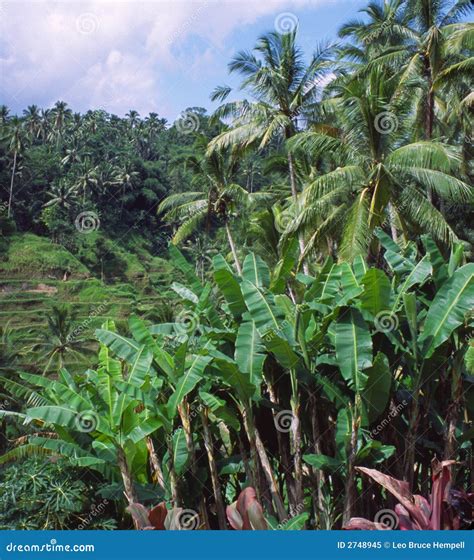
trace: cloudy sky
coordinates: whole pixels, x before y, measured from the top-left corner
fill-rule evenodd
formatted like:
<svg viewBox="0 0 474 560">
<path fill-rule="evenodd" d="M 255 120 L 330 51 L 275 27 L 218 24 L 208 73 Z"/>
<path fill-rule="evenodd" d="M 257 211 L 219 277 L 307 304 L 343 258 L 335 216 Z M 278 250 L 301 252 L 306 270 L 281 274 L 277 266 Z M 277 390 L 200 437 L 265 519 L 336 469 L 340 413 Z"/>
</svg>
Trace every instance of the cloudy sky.
<svg viewBox="0 0 474 560">
<path fill-rule="evenodd" d="M 227 74 L 227 63 L 238 50 L 250 48 L 263 32 L 299 23 L 300 43 L 309 54 L 318 42 L 334 38 L 340 24 L 354 17 L 365 2 L 361 0 L 147 0 L 59 0 L 0 0 L 0 104 L 7 104 L 13 112 L 21 112 L 29 103 L 48 108 L 58 99 L 66 101 L 76 112 L 99 107 L 121 115 L 134 108 L 144 116 L 153 110 L 173 122 L 186 107 L 201 106 L 212 109 L 208 96 L 216 85 L 236 83 Z"/>
</svg>

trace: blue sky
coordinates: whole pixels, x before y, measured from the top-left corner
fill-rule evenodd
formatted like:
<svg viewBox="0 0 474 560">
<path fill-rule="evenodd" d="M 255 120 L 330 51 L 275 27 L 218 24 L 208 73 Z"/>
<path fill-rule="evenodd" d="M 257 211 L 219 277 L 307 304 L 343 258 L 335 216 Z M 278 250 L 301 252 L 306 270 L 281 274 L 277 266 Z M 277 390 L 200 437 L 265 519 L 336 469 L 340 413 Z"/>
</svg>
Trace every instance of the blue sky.
<svg viewBox="0 0 474 560">
<path fill-rule="evenodd" d="M 181 111 L 191 106 L 201 106 L 212 109 L 209 95 L 216 85 L 236 83 L 227 73 L 227 63 L 238 50 L 251 48 L 262 33 L 298 21 L 300 43 L 306 53 L 311 54 L 318 42 L 334 39 L 340 24 L 357 16 L 358 10 L 366 4 L 365 0 L 134 0 L 58 0 L 0 0 L 1 33 L 0 38 L 0 103 L 8 105 L 13 112 L 19 112 L 29 104 L 49 107 L 58 99 L 66 100 L 76 112 L 99 107 L 123 116 L 130 109 L 138 110 L 142 116 L 153 110 L 173 123 Z"/>
</svg>

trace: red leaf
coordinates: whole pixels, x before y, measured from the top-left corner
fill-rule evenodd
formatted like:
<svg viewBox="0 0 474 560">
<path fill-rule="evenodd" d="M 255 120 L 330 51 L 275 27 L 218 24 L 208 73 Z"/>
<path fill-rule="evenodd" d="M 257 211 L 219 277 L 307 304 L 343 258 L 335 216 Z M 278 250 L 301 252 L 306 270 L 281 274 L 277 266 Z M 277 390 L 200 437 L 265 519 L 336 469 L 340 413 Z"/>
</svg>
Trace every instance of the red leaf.
<svg viewBox="0 0 474 560">
<path fill-rule="evenodd" d="M 148 515 L 150 523 L 156 530 L 165 530 L 165 522 L 168 512 L 165 502 L 162 502 L 150 510 Z"/>
<path fill-rule="evenodd" d="M 237 502 L 234 503 L 226 507 L 226 513 L 229 523 L 233 529 L 238 530 L 243 530 L 243 522 L 242 518 L 237 510 Z"/>
<path fill-rule="evenodd" d="M 357 470 L 365 474 L 382 486 L 393 495 L 408 512 L 411 517 L 421 529 L 429 529 L 429 518 L 426 517 L 422 509 L 417 505 L 414 497 L 410 490 L 407 482 L 398 480 L 382 473 L 376 470 L 363 467 L 356 467 Z"/>
<path fill-rule="evenodd" d="M 451 485 L 451 467 L 456 461 L 446 461 L 440 462 L 435 458 L 432 462 L 432 478 L 431 509 L 430 528 L 433 530 L 439 530 L 441 529 L 444 506 L 444 502 L 449 502 L 449 492 Z"/>
</svg>

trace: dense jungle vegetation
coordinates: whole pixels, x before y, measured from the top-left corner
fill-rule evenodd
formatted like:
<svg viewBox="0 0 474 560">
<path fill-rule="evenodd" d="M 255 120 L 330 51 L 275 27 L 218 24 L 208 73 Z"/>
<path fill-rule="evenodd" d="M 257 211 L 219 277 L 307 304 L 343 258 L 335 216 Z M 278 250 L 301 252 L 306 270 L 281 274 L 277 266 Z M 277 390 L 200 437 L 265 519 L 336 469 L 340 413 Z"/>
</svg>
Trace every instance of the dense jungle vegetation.
<svg viewBox="0 0 474 560">
<path fill-rule="evenodd" d="M 132 109 L 124 118 L 97 109 L 75 114 L 64 100 L 45 110 L 32 104 L 19 116 L 0 106 L 0 318 L 0 529 L 342 529 L 472 529 L 474 381 L 473 147 L 472 134 L 474 25 L 467 22 L 473 4 L 468 0 L 391 0 L 369 3 L 361 17 L 341 26 L 337 44 L 316 45 L 314 54 L 300 51 L 297 30 L 267 33 L 229 62 L 229 71 L 241 79 L 239 91 L 220 85 L 211 95 L 221 105 L 212 115 L 199 107 L 188 108 L 174 124 L 153 113 L 143 117 Z"/>
</svg>

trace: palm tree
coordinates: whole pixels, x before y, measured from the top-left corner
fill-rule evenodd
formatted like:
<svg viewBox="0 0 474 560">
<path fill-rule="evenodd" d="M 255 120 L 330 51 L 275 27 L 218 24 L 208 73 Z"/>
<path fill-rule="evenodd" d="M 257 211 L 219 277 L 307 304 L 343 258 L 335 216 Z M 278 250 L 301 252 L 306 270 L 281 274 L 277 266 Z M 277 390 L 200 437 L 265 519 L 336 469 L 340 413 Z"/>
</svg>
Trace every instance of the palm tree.
<svg viewBox="0 0 474 560">
<path fill-rule="evenodd" d="M 462 202 L 472 201 L 472 189 L 463 181 L 460 151 L 444 143 L 422 141 L 406 144 L 412 122 L 401 110 L 393 96 L 397 86 L 397 75 L 389 79 L 381 69 L 374 67 L 364 79 L 356 75 L 334 88 L 335 97 L 328 102 L 336 114 L 328 116 L 328 121 L 334 122 L 337 114 L 341 125 L 336 131 L 324 129 L 302 133 L 291 142 L 293 149 L 309 151 L 317 157 L 325 153 L 331 153 L 332 165 L 306 187 L 303 194 L 302 210 L 297 220 L 289 224 L 285 235 L 301 230 L 311 234 L 306 251 L 318 246 L 322 238 L 330 232 L 340 239 L 339 258 L 350 261 L 357 254 L 367 254 L 372 232 L 388 219 L 391 224 L 393 236 L 396 240 L 398 226 L 407 236 L 410 229 L 429 233 L 442 244 L 452 244 L 456 236 L 441 214 L 426 196 L 424 189 L 433 189 L 441 199 Z"/>
<path fill-rule="evenodd" d="M 44 205 L 44 207 L 57 207 L 68 210 L 74 207 L 78 204 L 78 198 L 77 193 L 78 189 L 77 185 L 68 186 L 66 179 L 61 179 L 58 184 L 53 184 L 46 193 L 49 199 Z"/>
<path fill-rule="evenodd" d="M 330 62 L 327 48 L 315 53 L 307 65 L 302 52 L 296 43 L 297 30 L 286 34 L 270 33 L 260 38 L 253 52 L 239 52 L 229 64 L 230 72 L 238 72 L 242 77 L 241 89 L 247 93 L 254 101 L 240 101 L 223 104 L 215 113 L 216 117 L 226 118 L 230 116 L 234 118 L 232 128 L 216 137 L 210 144 L 210 150 L 239 146 L 243 148 L 256 144 L 261 150 L 272 141 L 282 142 L 294 136 L 306 115 L 313 110 L 318 100 L 321 81 L 329 72 Z M 291 192 L 296 204 L 298 199 L 298 189 L 292 154 L 288 151 L 287 156 Z M 232 90 L 227 86 L 217 88 L 212 96 L 212 100 L 224 100 Z M 300 252 L 304 252 L 305 246 L 303 237 L 300 237 Z"/>
<path fill-rule="evenodd" d="M 115 170 L 111 178 L 111 184 L 120 186 L 120 212 L 122 213 L 125 202 L 125 198 L 128 191 L 132 191 L 136 181 L 139 175 L 139 173 L 133 169 L 131 163 L 127 162 L 121 167 Z"/>
<path fill-rule="evenodd" d="M 75 332 L 76 314 L 72 311 L 70 307 L 63 305 L 52 305 L 50 313 L 46 315 L 47 323 L 47 331 L 43 333 L 41 341 L 34 343 L 32 347 L 32 351 L 40 351 L 40 363 L 47 361 L 43 371 L 43 375 L 47 373 L 52 362 L 57 361 L 58 368 L 62 368 L 65 362 L 66 356 L 70 356 L 78 363 L 84 363 L 84 355 L 88 353 L 88 349 L 86 344 L 86 340 Z"/>
<path fill-rule="evenodd" d="M 23 111 L 26 123 L 26 129 L 32 139 L 38 138 L 41 131 L 41 114 L 40 110 L 37 105 L 30 105 L 27 109 Z"/>
<path fill-rule="evenodd" d="M 52 126 L 51 137 L 56 137 L 57 146 L 59 147 L 59 144 L 63 136 L 66 124 L 72 116 L 72 112 L 70 108 L 68 108 L 67 103 L 62 101 L 57 101 L 52 109 L 51 114 L 53 121 Z"/>
<path fill-rule="evenodd" d="M 9 110 L 7 106 L 5 105 L 0 105 L 0 123 L 2 126 L 6 124 L 8 120 Z"/>
<path fill-rule="evenodd" d="M 97 166 L 93 166 L 91 160 L 87 158 L 79 165 L 79 173 L 75 181 L 75 185 L 78 190 L 82 192 L 82 203 L 84 207 L 86 201 L 86 197 L 88 193 L 93 187 L 98 185 Z"/>
<path fill-rule="evenodd" d="M 11 212 L 13 193 L 14 181 L 17 168 L 18 156 L 22 153 L 25 143 L 24 129 L 23 122 L 18 117 L 14 117 L 8 121 L 9 125 L 7 129 L 7 133 L 4 138 L 7 142 L 9 151 L 13 157 L 8 204 L 8 217 L 11 217 Z"/>
<path fill-rule="evenodd" d="M 126 118 L 131 128 L 133 129 L 137 126 L 140 121 L 140 117 L 138 112 L 134 110 L 130 110 L 126 115 Z"/>
<path fill-rule="evenodd" d="M 200 190 L 192 192 L 184 192 L 170 195 L 163 200 L 159 206 L 158 211 L 170 223 L 178 221 L 180 224 L 175 232 L 172 240 L 174 244 L 179 244 L 189 237 L 203 226 L 209 231 L 213 225 L 224 225 L 228 242 L 232 253 L 236 269 L 241 274 L 241 268 L 234 239 L 230 227 L 230 222 L 236 213 L 260 200 L 270 198 L 268 193 L 250 193 L 234 182 L 238 166 L 238 158 L 223 151 L 219 152 L 215 150 L 202 156 L 187 158 L 187 164 L 194 172 L 194 183 L 199 184 Z"/>
<path fill-rule="evenodd" d="M 452 0 L 406 0 L 406 16 L 408 21 L 417 32 L 417 40 L 414 46 L 414 52 L 407 69 L 417 66 L 425 82 L 425 137 L 428 141 L 432 137 L 435 113 L 435 93 L 434 86 L 437 79 L 448 61 L 444 57 L 445 51 L 444 44 L 448 35 L 459 28 L 458 21 L 474 9 L 473 3 L 469 0 L 456 0 L 453 4 Z"/>
</svg>

